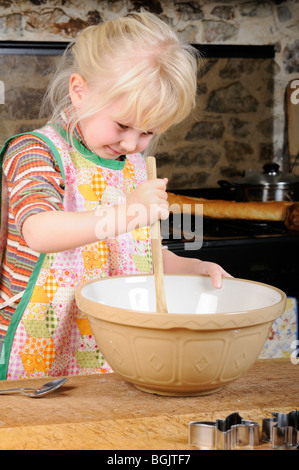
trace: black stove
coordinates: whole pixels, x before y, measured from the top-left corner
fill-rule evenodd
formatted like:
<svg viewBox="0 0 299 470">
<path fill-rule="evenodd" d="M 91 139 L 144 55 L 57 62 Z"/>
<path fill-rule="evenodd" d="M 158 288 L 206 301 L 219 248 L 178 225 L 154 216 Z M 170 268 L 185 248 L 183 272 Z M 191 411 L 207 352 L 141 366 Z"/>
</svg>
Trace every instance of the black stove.
<svg viewBox="0 0 299 470">
<path fill-rule="evenodd" d="M 161 222 L 162 243 L 179 256 L 189 257 L 218 263 L 227 271 L 235 277 L 262 282 L 280 288 L 289 296 L 299 298 L 299 265 L 298 261 L 299 243 L 299 232 L 289 231 L 282 222 L 276 222 L 226 219 L 198 218 L 191 216 L 188 228 L 184 227 L 183 218 L 170 214 L 169 220 Z M 203 197 L 209 199 L 227 199 L 225 194 L 221 193 L 221 189 L 196 190 L 172 191 L 173 192 L 195 197 Z M 199 226 L 201 233 L 200 240 L 197 234 Z"/>
</svg>

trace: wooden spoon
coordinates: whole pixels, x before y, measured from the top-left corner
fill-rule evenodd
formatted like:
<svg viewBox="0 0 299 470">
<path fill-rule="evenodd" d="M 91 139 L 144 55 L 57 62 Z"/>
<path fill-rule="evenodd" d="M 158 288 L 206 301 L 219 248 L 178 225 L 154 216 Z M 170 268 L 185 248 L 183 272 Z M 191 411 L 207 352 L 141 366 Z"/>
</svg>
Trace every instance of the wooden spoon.
<svg viewBox="0 0 299 470">
<path fill-rule="evenodd" d="M 158 220 L 152 224 L 151 228 L 153 261 L 155 282 L 156 296 L 156 309 L 158 313 L 168 313 L 165 295 L 163 269 L 162 247 L 161 244 L 160 221 Z M 148 180 L 151 180 L 157 178 L 156 167 L 156 160 L 154 156 L 150 156 L 146 158 L 146 164 L 147 170 Z"/>
</svg>

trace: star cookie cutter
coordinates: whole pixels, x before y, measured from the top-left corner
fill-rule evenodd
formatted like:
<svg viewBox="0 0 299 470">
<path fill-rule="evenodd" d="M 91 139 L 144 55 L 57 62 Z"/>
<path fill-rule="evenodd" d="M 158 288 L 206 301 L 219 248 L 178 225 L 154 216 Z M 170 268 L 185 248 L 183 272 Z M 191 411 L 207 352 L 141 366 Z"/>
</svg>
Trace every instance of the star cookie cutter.
<svg viewBox="0 0 299 470">
<path fill-rule="evenodd" d="M 298 448 L 299 444 L 299 411 L 295 410 L 288 413 L 284 413 L 272 412 L 273 418 L 267 418 L 263 419 L 262 428 L 262 441 L 271 441 L 272 445 L 272 448 L 286 447 L 287 448 Z"/>
<path fill-rule="evenodd" d="M 244 419 L 236 412 L 231 414 L 224 419 L 218 419 L 214 422 L 204 421 L 195 421 L 189 423 L 189 444 L 204 449 L 229 450 L 238 447 L 243 447 L 252 448 L 255 446 L 259 445 L 259 424 L 253 421 L 247 420 L 242 420 Z"/>
</svg>

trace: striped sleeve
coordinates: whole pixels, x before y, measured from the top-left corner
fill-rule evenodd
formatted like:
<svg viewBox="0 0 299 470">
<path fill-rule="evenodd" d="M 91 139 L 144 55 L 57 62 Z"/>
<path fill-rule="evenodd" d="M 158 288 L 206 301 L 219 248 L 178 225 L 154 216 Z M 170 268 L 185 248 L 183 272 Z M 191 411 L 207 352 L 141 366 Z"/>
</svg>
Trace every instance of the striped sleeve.
<svg viewBox="0 0 299 470">
<path fill-rule="evenodd" d="M 49 147 L 39 138 L 29 134 L 23 135 L 12 140 L 6 152 L 3 165 L 3 170 L 6 177 L 10 196 L 10 210 L 15 220 L 16 227 L 21 235 L 24 221 L 30 216 L 43 211 L 58 210 L 63 210 L 64 182 L 57 163 Z"/>
</svg>

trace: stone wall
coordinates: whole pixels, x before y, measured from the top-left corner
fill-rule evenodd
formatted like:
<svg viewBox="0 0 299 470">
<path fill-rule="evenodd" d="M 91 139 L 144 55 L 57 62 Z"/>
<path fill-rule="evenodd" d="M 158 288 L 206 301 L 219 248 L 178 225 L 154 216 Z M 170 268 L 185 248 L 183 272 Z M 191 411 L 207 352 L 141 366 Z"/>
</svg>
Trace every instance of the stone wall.
<svg viewBox="0 0 299 470">
<path fill-rule="evenodd" d="M 160 175 L 167 175 L 170 181 L 169 188 L 216 187 L 219 179 L 230 179 L 243 173 L 261 168 L 265 161 L 275 160 L 287 169 L 284 145 L 284 94 L 287 82 L 299 76 L 299 0 L 253 1 L 217 0 L 179 1 L 157 0 L 146 1 L 138 0 L 87 0 L 83 3 L 76 0 L 26 0 L 15 2 L 0 0 L 0 41 L 65 41 L 76 36 L 82 28 L 126 13 L 131 10 L 145 9 L 153 12 L 172 25 L 183 40 L 194 44 L 275 45 L 275 59 L 208 59 L 198 78 L 199 90 L 197 114 L 189 117 L 178 129 L 171 130 L 157 148 Z M 40 98 L 49 78 L 43 74 L 52 58 L 40 57 L 0 56 L 0 78 L 5 86 L 5 103 L 0 105 L 0 142 L 10 134 L 31 129 L 41 123 L 37 118 Z"/>
<path fill-rule="evenodd" d="M 169 131 L 165 138 L 160 142 L 157 153 L 159 168 L 167 175 L 171 175 L 169 189 L 205 187 L 216 187 L 218 179 L 225 179 L 232 180 L 243 175 L 246 170 L 261 170 L 263 164 L 273 160 L 273 59 L 249 58 L 211 58 L 206 60 L 203 68 L 198 78 L 198 101 L 196 114 L 191 116 L 177 128 Z"/>
</svg>

